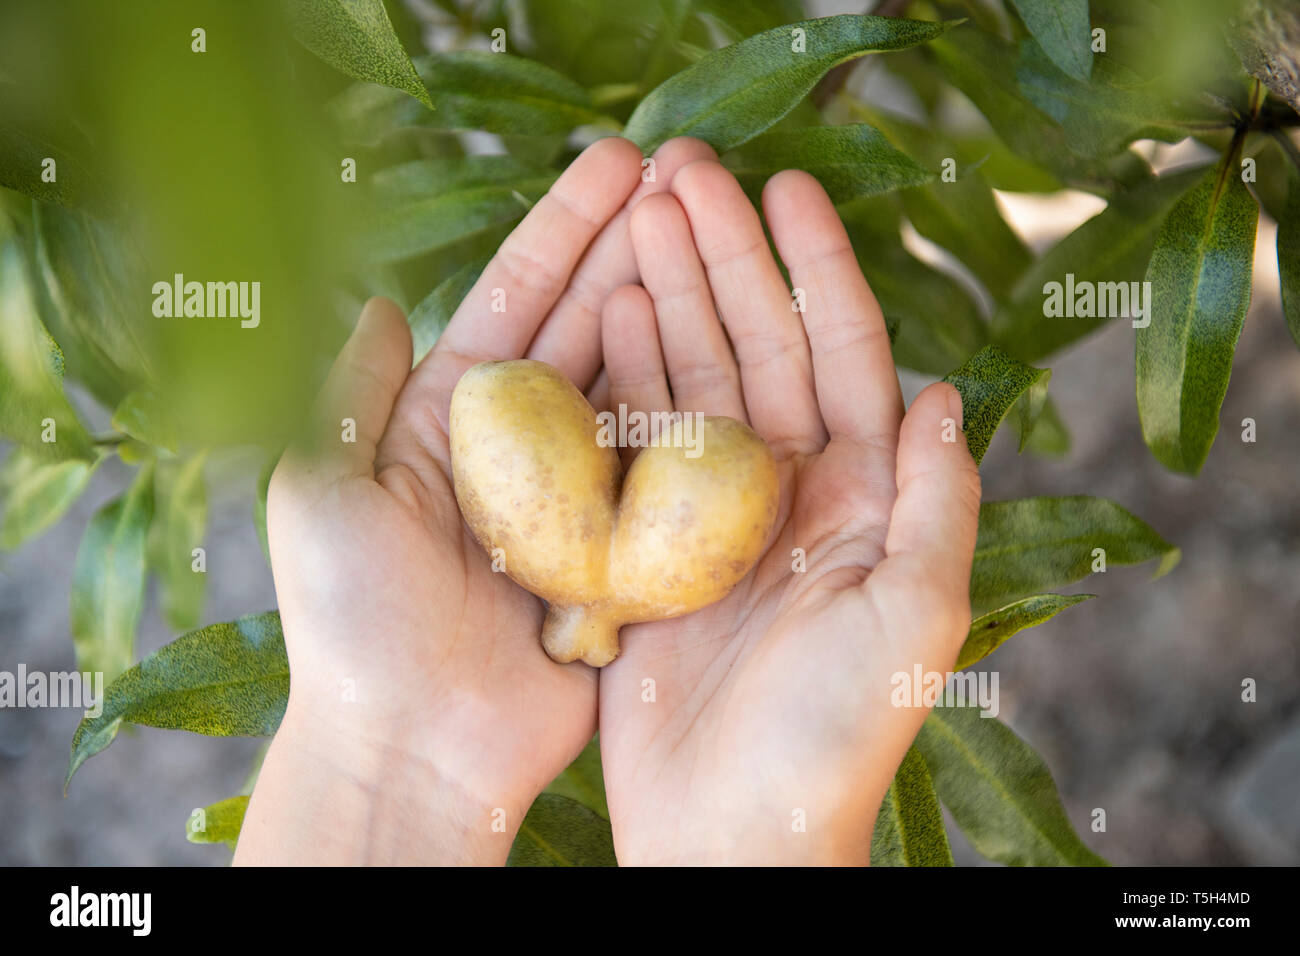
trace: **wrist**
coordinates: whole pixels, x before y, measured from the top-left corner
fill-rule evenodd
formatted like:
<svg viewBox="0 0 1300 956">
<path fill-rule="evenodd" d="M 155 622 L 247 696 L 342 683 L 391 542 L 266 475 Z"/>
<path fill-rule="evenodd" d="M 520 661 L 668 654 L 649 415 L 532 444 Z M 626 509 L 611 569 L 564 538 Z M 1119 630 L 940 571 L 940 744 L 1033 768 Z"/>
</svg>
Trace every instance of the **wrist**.
<svg viewBox="0 0 1300 956">
<path fill-rule="evenodd" d="M 531 800 L 525 796 L 494 802 L 448 772 L 408 734 L 397 734 L 331 715 L 327 718 L 296 704 L 292 698 L 265 761 L 247 814 L 237 856 L 238 863 L 437 865 L 501 865 L 506 861 L 514 836 Z"/>
</svg>

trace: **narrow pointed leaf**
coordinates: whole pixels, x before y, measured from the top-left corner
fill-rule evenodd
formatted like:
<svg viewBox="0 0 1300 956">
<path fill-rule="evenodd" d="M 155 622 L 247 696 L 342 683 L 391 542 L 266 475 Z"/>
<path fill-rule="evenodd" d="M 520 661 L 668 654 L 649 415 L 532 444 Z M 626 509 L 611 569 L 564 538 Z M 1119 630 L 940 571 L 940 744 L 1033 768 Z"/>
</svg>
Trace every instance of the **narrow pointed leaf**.
<svg viewBox="0 0 1300 956">
<path fill-rule="evenodd" d="M 1045 622 L 1061 611 L 1090 598 L 1095 595 L 1070 595 L 1044 594 L 1022 599 L 983 615 L 973 621 L 966 640 L 960 652 L 955 668 L 959 670 L 972 666 L 989 655 L 1010 637 L 1022 630 Z"/>
<path fill-rule="evenodd" d="M 641 101 L 627 123 L 624 133 L 648 154 L 667 140 L 682 134 L 702 138 L 720 152 L 732 149 L 764 131 L 790 112 L 828 70 L 839 64 L 870 53 L 906 49 L 941 35 L 950 24 L 858 15 L 841 15 L 794 23 L 770 30 L 713 52 L 661 84 Z"/>
<path fill-rule="evenodd" d="M 872 841 L 870 861 L 872 866 L 954 866 L 937 795 L 925 760 L 914 746 L 909 748 L 889 788 L 876 820 Z"/>
<path fill-rule="evenodd" d="M 188 633 L 162 648 L 122 674 L 107 687 L 101 715 L 83 719 L 75 732 L 67 781 L 85 760 L 108 747 L 123 721 L 166 729 L 180 729 L 211 736 L 271 736 L 279 725 L 288 699 L 289 669 L 278 612 L 267 612 L 213 625 Z"/>
<path fill-rule="evenodd" d="M 323 60 L 342 72 L 357 79 L 396 89 L 408 94 L 432 109 L 433 105 L 389 19 L 382 0 L 288 0 L 288 7 L 295 36 L 300 42 Z"/>
<path fill-rule="evenodd" d="M 201 617 L 207 578 L 206 571 L 195 571 L 193 551 L 203 545 L 208 513 L 207 489 L 203 473 L 206 456 L 198 453 L 183 462 L 160 466 L 156 483 L 156 507 L 154 520 L 150 530 L 150 565 L 157 572 L 161 586 L 162 610 L 168 625 L 176 631 L 187 631 L 197 626 Z"/>
<path fill-rule="evenodd" d="M 1107 863 L 1085 846 L 1071 826 L 1047 766 L 1039 755 L 997 718 L 983 717 L 978 707 L 936 707 L 924 723 L 915 745 L 925 759 L 940 798 L 975 849 L 988 859 L 1014 866 L 1103 866 Z"/>
<path fill-rule="evenodd" d="M 84 534 L 76 556 L 70 599 L 70 623 L 80 671 L 103 672 L 105 681 L 111 681 L 129 666 L 134 656 L 135 636 L 144 605 L 146 574 L 146 539 L 153 512 L 153 466 L 145 463 L 126 492 L 106 505 L 92 518 Z"/>
<path fill-rule="evenodd" d="M 881 132 L 863 123 L 846 126 L 824 126 L 774 132 L 755 138 L 723 160 L 751 196 L 757 198 L 769 177 L 785 169 L 801 169 L 817 178 L 833 202 L 838 203 L 918 185 L 934 178 L 931 172 L 891 145 Z"/>
<path fill-rule="evenodd" d="M 1091 30 L 1088 0 L 1012 0 L 1023 22 L 1056 66 L 1071 77 L 1087 82 L 1092 69 Z"/>
<path fill-rule="evenodd" d="M 1173 204 L 1205 173 L 1202 168 L 1162 176 L 1115 196 L 1105 209 L 1059 241 L 1020 276 L 1007 303 L 993 318 L 994 341 L 1004 350 L 1026 362 L 1037 361 L 1089 334 L 1110 320 L 1133 316 L 1139 305 L 1134 299 L 1134 284 L 1143 280 L 1160 225 Z M 1065 308 L 1066 288 L 1082 289 L 1090 287 L 1096 292 L 1091 306 Z M 1063 314 L 1047 315 L 1049 295 L 1059 289 Z M 1142 297 L 1142 285 L 1137 285 L 1136 295 Z M 1077 294 L 1070 306 L 1080 305 Z"/>
<path fill-rule="evenodd" d="M 56 462 L 44 462 L 22 448 L 15 448 L 5 462 L 4 473 L 0 478 L 0 490 L 3 494 L 4 517 L 0 522 L 0 549 L 13 550 L 56 523 L 80 496 L 96 466 L 79 458 Z"/>
<path fill-rule="evenodd" d="M 186 823 L 186 837 L 189 842 L 197 844 L 225 844 L 231 851 L 235 850 L 250 797 L 246 795 L 240 795 L 217 802 L 203 809 L 201 813 L 192 814 Z"/>
<path fill-rule="evenodd" d="M 611 829 L 608 821 L 576 801 L 554 793 L 542 793 L 528 811 L 509 854 L 508 866 L 616 866 Z"/>
<path fill-rule="evenodd" d="M 409 319 L 413 340 L 413 363 L 417 365 L 432 348 L 460 304 L 478 279 L 486 265 L 487 259 L 480 259 L 461 268 L 438 285 L 411 311 Z"/>
<path fill-rule="evenodd" d="M 963 405 L 963 426 L 970 451 L 977 464 L 981 461 L 997 428 L 1012 406 L 1019 407 L 1022 449 L 1045 400 L 1050 370 L 1032 368 L 1012 358 L 994 346 L 985 346 L 962 366 L 945 376 L 944 380 L 954 385 L 961 393 Z"/>
<path fill-rule="evenodd" d="M 1158 234 L 1146 277 L 1152 288 L 1150 325 L 1137 330 L 1137 401 L 1144 437 L 1156 458 L 1169 469 L 1194 474 L 1203 466 L 1218 429 L 1219 413 L 1227 388 L 1235 350 L 1250 302 L 1258 207 L 1240 178 L 1233 153 L 1173 206 Z"/>
<path fill-rule="evenodd" d="M 1094 565 L 1101 568 L 1095 549 L 1103 549 L 1105 567 L 1132 565 L 1160 559 L 1154 577 L 1160 577 L 1176 566 L 1181 553 L 1148 525 L 1117 504 L 1106 499 L 1087 496 L 1035 497 L 982 503 L 971 581 L 972 610 L 978 615 L 1005 606 L 1019 599 L 1073 583 L 1092 574 Z"/>
</svg>

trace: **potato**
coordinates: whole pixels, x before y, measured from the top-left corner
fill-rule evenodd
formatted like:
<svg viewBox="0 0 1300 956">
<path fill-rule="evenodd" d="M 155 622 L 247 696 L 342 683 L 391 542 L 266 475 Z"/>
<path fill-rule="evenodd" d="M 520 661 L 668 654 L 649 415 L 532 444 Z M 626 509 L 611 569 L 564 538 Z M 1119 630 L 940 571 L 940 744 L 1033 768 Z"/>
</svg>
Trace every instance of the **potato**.
<svg viewBox="0 0 1300 956">
<path fill-rule="evenodd" d="M 541 642 L 556 662 L 580 660 L 597 667 L 611 662 L 619 653 L 618 632 L 623 624 L 668 618 L 696 611 L 724 597 L 751 569 L 765 549 L 776 515 L 779 483 L 771 451 L 746 425 L 726 417 L 702 417 L 693 435 L 679 416 L 654 446 L 642 449 L 624 477 L 616 447 L 600 444 L 601 423 L 583 395 L 556 369 L 535 360 L 478 363 L 463 375 L 453 393 L 450 416 L 450 445 L 455 492 L 464 518 L 476 539 L 515 581 L 549 603 Z"/>
</svg>

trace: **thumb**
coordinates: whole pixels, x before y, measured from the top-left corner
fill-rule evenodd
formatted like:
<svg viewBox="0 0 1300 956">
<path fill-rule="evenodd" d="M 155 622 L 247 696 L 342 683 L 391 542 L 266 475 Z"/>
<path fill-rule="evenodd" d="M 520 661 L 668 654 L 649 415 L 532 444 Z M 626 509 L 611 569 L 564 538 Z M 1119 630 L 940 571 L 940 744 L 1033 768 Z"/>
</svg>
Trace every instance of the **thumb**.
<svg viewBox="0 0 1300 956">
<path fill-rule="evenodd" d="M 372 298 L 365 304 L 356 327 L 336 359 L 312 408 L 305 434 L 287 450 L 281 466 L 302 475 L 331 481 L 353 476 L 372 476 L 377 445 L 382 437 L 398 395 L 410 372 L 412 361 L 412 342 L 408 324 L 400 308 L 387 298 Z"/>
<path fill-rule="evenodd" d="M 962 410 L 960 393 L 952 386 L 941 382 L 925 388 L 907 411 L 900 432 L 896 470 L 897 494 L 885 547 L 886 559 L 876 572 L 893 580 L 874 582 L 888 587 L 896 581 L 900 589 L 913 594 L 942 618 L 943 628 L 956 642 L 964 638 L 969 628 L 970 609 L 969 592 L 971 569 L 979 519 L 980 477 L 961 430 Z"/>
</svg>

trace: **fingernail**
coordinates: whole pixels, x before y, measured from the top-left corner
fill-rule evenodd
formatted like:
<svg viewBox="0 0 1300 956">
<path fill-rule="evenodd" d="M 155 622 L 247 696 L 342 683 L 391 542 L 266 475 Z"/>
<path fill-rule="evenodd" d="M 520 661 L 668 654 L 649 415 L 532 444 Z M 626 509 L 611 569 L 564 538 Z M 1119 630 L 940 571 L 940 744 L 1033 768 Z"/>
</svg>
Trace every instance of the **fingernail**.
<svg viewBox="0 0 1300 956">
<path fill-rule="evenodd" d="M 948 404 L 949 414 L 957 423 L 959 428 L 963 428 L 963 407 L 961 394 L 955 387 L 951 387 L 948 399 Z"/>
</svg>

